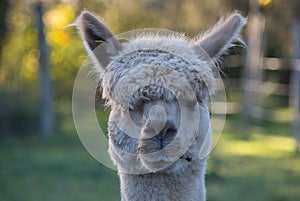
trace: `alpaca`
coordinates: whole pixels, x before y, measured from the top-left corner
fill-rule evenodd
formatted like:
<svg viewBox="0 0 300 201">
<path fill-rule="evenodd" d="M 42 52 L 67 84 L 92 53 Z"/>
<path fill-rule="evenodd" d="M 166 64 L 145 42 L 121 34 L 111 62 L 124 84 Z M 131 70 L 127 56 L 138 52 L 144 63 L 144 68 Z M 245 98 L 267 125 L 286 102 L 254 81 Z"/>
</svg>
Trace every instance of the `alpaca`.
<svg viewBox="0 0 300 201">
<path fill-rule="evenodd" d="M 212 64 L 209 60 L 217 61 L 232 47 L 243 42 L 240 37 L 239 32 L 246 23 L 247 19 L 235 12 L 223 18 L 205 33 L 190 40 L 179 34 L 160 35 L 155 33 L 142 35 L 138 34 L 129 40 L 117 39 L 103 22 L 88 11 L 83 11 L 77 20 L 76 24 L 87 51 L 91 58 L 102 89 L 102 95 L 111 109 L 108 125 L 109 145 L 109 153 L 112 160 L 117 167 L 120 179 L 121 197 L 122 201 L 170 201 L 181 200 L 202 201 L 206 200 L 206 194 L 204 177 L 207 159 L 210 151 L 211 139 L 210 117 L 207 102 L 208 97 L 214 92 L 215 84 L 215 78 L 211 68 Z"/>
</svg>

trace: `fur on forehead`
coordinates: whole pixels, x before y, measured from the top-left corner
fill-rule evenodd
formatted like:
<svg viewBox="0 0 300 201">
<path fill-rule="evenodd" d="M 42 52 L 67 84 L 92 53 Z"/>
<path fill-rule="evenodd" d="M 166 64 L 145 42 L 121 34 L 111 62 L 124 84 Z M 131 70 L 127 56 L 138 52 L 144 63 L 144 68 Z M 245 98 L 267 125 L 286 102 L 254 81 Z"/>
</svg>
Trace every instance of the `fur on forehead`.
<svg viewBox="0 0 300 201">
<path fill-rule="evenodd" d="M 204 60 L 199 54 L 196 54 L 192 48 L 192 42 L 180 35 L 160 36 L 153 34 L 149 34 L 132 39 L 128 42 L 123 44 L 123 48 L 118 55 L 113 57 L 111 63 L 107 66 L 105 71 L 101 76 L 103 92 L 103 98 L 107 99 L 109 105 L 116 103 L 126 107 L 135 107 L 129 104 L 131 99 L 131 103 L 137 102 L 141 99 L 161 98 L 168 100 L 175 96 L 178 98 L 181 96 L 187 98 L 192 93 L 197 97 L 198 101 L 209 93 L 213 93 L 215 82 L 209 61 Z M 184 78 L 187 82 L 182 82 L 178 81 L 179 77 Z M 143 86 L 145 82 L 152 86 Z M 188 89 L 192 89 L 192 92 Z"/>
</svg>

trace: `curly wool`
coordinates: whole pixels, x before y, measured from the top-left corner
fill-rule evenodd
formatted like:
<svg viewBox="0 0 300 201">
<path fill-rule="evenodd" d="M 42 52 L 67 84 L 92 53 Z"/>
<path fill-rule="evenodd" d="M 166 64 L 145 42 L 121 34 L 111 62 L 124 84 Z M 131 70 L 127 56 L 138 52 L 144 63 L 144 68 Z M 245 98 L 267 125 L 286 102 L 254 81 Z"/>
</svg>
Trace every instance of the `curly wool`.
<svg viewBox="0 0 300 201">
<path fill-rule="evenodd" d="M 146 35 L 132 40 L 128 43 L 123 43 L 123 50 L 116 56 L 112 58 L 112 62 L 108 65 L 105 72 L 102 77 L 103 98 L 107 99 L 109 105 L 118 104 L 124 107 L 134 108 L 140 99 L 144 100 L 157 99 L 161 98 L 167 100 L 184 97 L 187 98 L 192 95 L 196 95 L 198 101 L 208 93 L 213 93 L 215 80 L 208 61 L 206 61 L 194 52 L 190 47 L 189 41 L 181 36 L 167 36 L 161 37 L 150 35 Z"/>
</svg>

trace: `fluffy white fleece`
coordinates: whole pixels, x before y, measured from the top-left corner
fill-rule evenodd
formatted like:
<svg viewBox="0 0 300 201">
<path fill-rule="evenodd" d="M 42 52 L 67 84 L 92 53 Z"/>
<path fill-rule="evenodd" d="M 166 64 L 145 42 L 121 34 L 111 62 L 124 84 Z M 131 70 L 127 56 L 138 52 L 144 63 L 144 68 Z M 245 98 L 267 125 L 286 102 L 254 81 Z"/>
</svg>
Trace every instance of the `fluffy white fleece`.
<svg viewBox="0 0 300 201">
<path fill-rule="evenodd" d="M 77 20 L 77 24 L 87 50 L 96 66 L 103 65 L 103 71 L 98 73 L 103 91 L 103 96 L 112 110 L 110 116 L 108 125 L 109 137 L 109 155 L 118 168 L 121 186 L 121 201 L 205 201 L 206 197 L 204 177 L 207 158 L 210 149 L 211 135 L 209 111 L 206 102 L 206 97 L 214 92 L 215 79 L 211 67 L 212 63 L 209 54 L 214 61 L 218 59 L 240 40 L 239 33 L 247 20 L 238 13 L 234 13 L 222 19 L 205 34 L 190 41 L 182 35 L 173 34 L 168 36 L 155 34 L 149 34 L 139 35 L 122 44 L 118 42 L 109 29 L 91 13 L 84 11 Z M 184 130 L 176 134 L 181 136 L 174 139 L 174 146 L 162 148 L 169 154 L 156 155 L 138 153 L 139 139 L 128 135 L 120 128 L 118 123 L 131 118 L 128 110 L 138 110 L 138 105 L 156 100 L 164 102 L 171 101 L 167 106 L 175 99 L 184 102 L 181 109 L 190 109 L 191 113 L 183 118 L 188 122 L 179 127 Z M 169 158 L 172 163 L 163 169 L 151 165 L 162 159 L 168 162 Z M 176 154 L 181 146 L 186 147 L 182 156 Z M 104 44 L 105 48 L 96 49 L 100 43 Z M 191 136 L 187 141 L 181 133 Z M 196 113 L 200 114 L 199 120 Z"/>
<path fill-rule="evenodd" d="M 174 35 L 161 37 L 150 34 L 132 40 L 128 43 L 124 43 L 122 51 L 115 56 L 103 75 L 102 79 L 103 93 L 103 98 L 107 99 L 109 104 L 120 104 L 125 108 L 129 107 L 133 108 L 135 102 L 142 98 L 146 98 L 155 95 L 157 98 L 170 99 L 171 94 L 167 94 L 163 88 L 167 88 L 178 98 L 181 96 L 187 98 L 191 93 L 197 95 L 198 101 L 208 93 L 213 93 L 214 89 L 214 77 L 208 61 L 201 59 L 201 55 L 195 53 L 191 46 L 190 42 L 183 37 Z M 164 86 L 153 88 L 142 87 L 150 84 Z M 131 96 L 135 93 L 135 96 Z M 192 91 L 187 90 L 192 89 Z"/>
<path fill-rule="evenodd" d="M 122 51 L 112 58 L 112 62 L 107 66 L 102 78 L 103 96 L 112 108 L 109 124 L 109 152 L 113 161 L 118 167 L 121 184 L 122 201 L 153 200 L 205 200 L 204 175 L 208 151 L 210 147 L 210 134 L 209 112 L 205 102 L 208 93 L 213 93 L 215 80 L 208 61 L 204 60 L 201 55 L 195 53 L 191 43 L 183 37 L 174 35 L 161 37 L 153 35 L 146 35 L 132 40 L 128 43 L 124 43 Z M 188 102 L 199 101 L 198 110 L 201 115 L 201 120 L 194 127 L 188 124 L 183 127 L 183 135 L 173 140 L 174 146 L 164 149 L 169 152 L 168 156 L 170 161 L 167 168 L 153 173 L 143 164 L 143 160 L 148 160 L 153 163 L 161 156 L 155 154 L 145 157 L 137 155 L 138 139 L 126 135 L 116 124 L 124 114 L 123 111 L 129 108 L 134 109 L 136 105 L 139 105 L 141 100 L 162 99 L 168 101 L 175 99 L 183 100 Z M 195 117 L 190 113 L 190 122 L 194 121 Z M 184 155 L 181 160 L 175 153 Z M 191 157 L 193 161 L 187 161 L 185 157 Z M 185 148 L 184 152 L 177 147 Z M 191 134 L 191 138 L 186 137 Z M 204 158 L 200 158 L 201 153 Z"/>
</svg>

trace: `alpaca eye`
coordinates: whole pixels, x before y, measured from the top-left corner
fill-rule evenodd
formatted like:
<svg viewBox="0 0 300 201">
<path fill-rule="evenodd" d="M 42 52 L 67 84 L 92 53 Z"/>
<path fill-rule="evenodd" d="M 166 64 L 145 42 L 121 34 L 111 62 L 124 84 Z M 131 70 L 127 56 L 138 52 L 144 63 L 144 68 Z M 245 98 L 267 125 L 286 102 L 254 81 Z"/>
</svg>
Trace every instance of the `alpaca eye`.
<svg viewBox="0 0 300 201">
<path fill-rule="evenodd" d="M 129 112 L 130 118 L 132 121 L 133 122 L 139 127 L 141 127 L 142 126 L 144 121 L 145 121 L 143 115 L 143 105 L 137 105 L 135 106 L 133 107 L 135 108 L 129 108 Z"/>
</svg>

